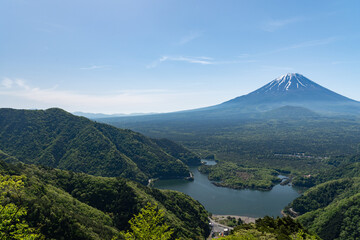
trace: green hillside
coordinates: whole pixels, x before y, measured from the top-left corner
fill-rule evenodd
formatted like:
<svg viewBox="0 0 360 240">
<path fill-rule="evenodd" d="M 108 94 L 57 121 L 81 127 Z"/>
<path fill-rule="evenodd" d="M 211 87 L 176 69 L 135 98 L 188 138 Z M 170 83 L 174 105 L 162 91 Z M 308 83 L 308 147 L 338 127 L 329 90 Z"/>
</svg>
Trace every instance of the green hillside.
<svg viewBox="0 0 360 240">
<path fill-rule="evenodd" d="M 135 180 L 144 183 L 150 178 L 173 178 L 190 176 L 188 168 L 184 163 L 190 163 L 197 157 L 186 149 L 169 141 L 155 141 L 133 131 L 120 129 L 104 124 L 91 121 L 83 117 L 78 117 L 56 108 L 45 110 L 26 110 L 0 109 L 0 142 L 1 150 L 25 163 L 33 163 L 68 170 L 102 176 L 113 177 L 118 176 Z"/>
<path fill-rule="evenodd" d="M 294 200 L 289 207 L 300 215 L 297 219 L 307 228 L 317 233 L 321 238 L 326 240 L 339 239 L 358 239 L 360 236 L 360 227 L 359 223 L 360 211 L 360 178 L 355 177 L 353 178 L 346 178 L 328 181 L 311 188 L 300 197 Z"/>
<path fill-rule="evenodd" d="M 323 169 L 315 175 L 311 175 L 311 177 L 305 176 L 298 176 L 292 180 L 295 186 L 306 187 L 308 188 L 328 181 L 333 180 L 344 178 L 360 177 L 360 155 L 355 155 L 353 156 L 349 156 L 347 157 L 343 156 L 331 157 L 328 161 L 328 165 L 334 166 L 330 169 Z"/>
<path fill-rule="evenodd" d="M 152 139 L 156 144 L 163 148 L 166 152 L 182 161 L 187 165 L 200 165 L 201 163 L 201 159 L 197 155 L 178 144 L 174 142 L 164 138 L 160 139 Z"/>
<path fill-rule="evenodd" d="M 21 197 L 17 195 L 12 201 L 27 209 L 26 223 L 38 230 L 48 239 L 110 239 L 121 230 L 125 230 L 129 227 L 128 220 L 150 201 L 165 211 L 165 222 L 175 231 L 174 236 L 186 239 L 202 239 L 209 234 L 207 213 L 201 204 L 184 194 L 172 191 L 162 191 L 146 187 L 138 183 L 121 178 L 100 177 L 45 167 L 19 163 L 15 165 L 0 161 L 0 175 L 21 175 L 25 184 L 24 193 Z M 4 158 L 4 153 L 0 158 Z"/>
</svg>

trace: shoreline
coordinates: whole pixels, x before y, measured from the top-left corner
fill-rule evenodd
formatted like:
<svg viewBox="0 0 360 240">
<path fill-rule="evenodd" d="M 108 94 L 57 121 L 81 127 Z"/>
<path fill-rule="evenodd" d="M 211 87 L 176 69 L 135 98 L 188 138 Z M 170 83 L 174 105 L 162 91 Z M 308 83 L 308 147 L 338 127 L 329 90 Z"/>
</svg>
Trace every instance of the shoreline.
<svg viewBox="0 0 360 240">
<path fill-rule="evenodd" d="M 215 221 L 216 218 L 216 222 L 219 220 L 226 219 L 227 217 L 231 217 L 236 218 L 236 221 L 238 218 L 242 218 L 240 219 L 245 223 L 255 223 L 255 220 L 259 218 L 250 217 L 246 216 L 232 215 L 224 215 L 216 214 L 212 214 L 211 218 Z"/>
</svg>

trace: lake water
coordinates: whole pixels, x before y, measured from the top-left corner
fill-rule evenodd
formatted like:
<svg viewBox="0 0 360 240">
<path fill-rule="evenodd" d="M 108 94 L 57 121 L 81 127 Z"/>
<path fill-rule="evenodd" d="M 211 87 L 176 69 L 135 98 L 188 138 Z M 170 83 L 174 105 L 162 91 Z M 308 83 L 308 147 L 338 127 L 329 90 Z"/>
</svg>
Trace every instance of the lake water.
<svg viewBox="0 0 360 240">
<path fill-rule="evenodd" d="M 200 202 L 210 212 L 214 214 L 235 215 L 254 217 L 273 216 L 281 216 L 281 210 L 297 197 L 300 195 L 293 187 L 277 185 L 270 191 L 242 190 L 238 190 L 220 187 L 217 187 L 210 182 L 205 174 L 200 173 L 197 169 L 197 167 L 190 167 L 190 169 L 194 175 L 194 181 L 178 180 L 160 180 L 155 182 L 154 187 L 161 189 L 167 189 L 176 190 L 187 194 Z M 213 161 L 206 161 L 208 165 L 216 163 Z"/>
</svg>

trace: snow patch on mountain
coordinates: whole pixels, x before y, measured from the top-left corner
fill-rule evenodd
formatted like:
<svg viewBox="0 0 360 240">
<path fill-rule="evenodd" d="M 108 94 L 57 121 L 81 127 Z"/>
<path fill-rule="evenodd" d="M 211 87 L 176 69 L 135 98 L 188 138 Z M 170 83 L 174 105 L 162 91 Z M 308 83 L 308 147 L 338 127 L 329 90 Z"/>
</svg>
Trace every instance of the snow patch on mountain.
<svg viewBox="0 0 360 240">
<path fill-rule="evenodd" d="M 277 78 L 269 83 L 263 87 L 254 92 L 259 93 L 263 93 L 285 91 L 308 88 L 317 87 L 317 84 L 308 79 L 302 75 L 297 73 L 289 73 L 287 74 Z"/>
</svg>

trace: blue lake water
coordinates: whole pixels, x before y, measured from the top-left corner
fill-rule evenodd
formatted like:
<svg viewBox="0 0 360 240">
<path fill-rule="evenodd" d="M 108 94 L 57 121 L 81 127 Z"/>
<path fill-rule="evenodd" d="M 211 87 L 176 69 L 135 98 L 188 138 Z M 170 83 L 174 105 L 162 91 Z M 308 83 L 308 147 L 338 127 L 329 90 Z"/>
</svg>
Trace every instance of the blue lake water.
<svg viewBox="0 0 360 240">
<path fill-rule="evenodd" d="M 210 182 L 205 174 L 200 173 L 197 169 L 197 167 L 190 167 L 190 169 L 194 175 L 194 181 L 178 180 L 160 180 L 155 182 L 154 187 L 161 189 L 167 189 L 176 190 L 187 194 L 200 202 L 210 212 L 214 214 L 235 215 L 254 217 L 273 216 L 281 216 L 281 210 L 289 203 L 300 195 L 293 187 L 277 185 L 270 191 L 242 190 L 238 190 L 220 187 L 217 187 Z M 207 164 L 215 164 L 215 161 L 207 161 Z"/>
</svg>

